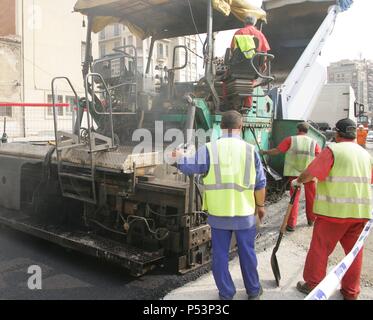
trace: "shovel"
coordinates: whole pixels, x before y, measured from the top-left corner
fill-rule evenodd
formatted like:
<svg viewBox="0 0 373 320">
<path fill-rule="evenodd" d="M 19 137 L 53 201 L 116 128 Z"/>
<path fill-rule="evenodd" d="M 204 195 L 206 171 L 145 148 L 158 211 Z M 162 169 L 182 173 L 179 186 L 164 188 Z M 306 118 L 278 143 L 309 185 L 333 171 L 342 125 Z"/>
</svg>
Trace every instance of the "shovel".
<svg viewBox="0 0 373 320">
<path fill-rule="evenodd" d="M 295 198 L 300 188 L 298 186 L 294 191 L 289 203 L 286 214 L 284 217 L 280 230 L 279 236 L 277 240 L 276 246 L 274 248 L 272 252 L 271 259 L 271 265 L 273 273 L 274 274 L 277 286 L 280 286 L 280 282 L 281 276 L 276 254 L 279 248 L 282 239 L 285 232 L 286 227 L 291 211 L 292 210 Z"/>
<path fill-rule="evenodd" d="M 271 176 L 274 181 L 278 181 L 282 180 L 282 176 L 270 167 L 267 162 L 263 155 L 261 153 L 261 148 L 258 141 L 256 136 L 255 131 L 253 128 L 250 128 L 251 131 L 257 145 L 259 152 L 260 156 L 261 156 L 265 171 Z"/>
</svg>

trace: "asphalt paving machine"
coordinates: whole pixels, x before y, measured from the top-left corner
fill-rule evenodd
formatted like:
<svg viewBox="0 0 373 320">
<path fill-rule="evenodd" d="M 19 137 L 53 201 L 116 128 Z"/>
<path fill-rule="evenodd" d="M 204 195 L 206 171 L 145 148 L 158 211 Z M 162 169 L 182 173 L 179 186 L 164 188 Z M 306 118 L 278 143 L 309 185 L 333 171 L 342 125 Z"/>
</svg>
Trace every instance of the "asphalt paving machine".
<svg viewBox="0 0 373 320">
<path fill-rule="evenodd" d="M 220 135 L 221 112 L 234 109 L 242 113 L 244 117 L 243 138 L 259 148 L 269 149 L 273 135 L 277 99 L 269 86 L 274 80 L 272 65 L 275 55 L 257 52 L 252 59 L 233 63 L 229 51 L 224 59 L 214 59 L 214 32 L 242 27 L 242 13 L 250 11 L 264 20 L 267 13 L 246 3 L 237 10 L 226 1 L 199 0 L 177 1 L 82 0 L 77 2 L 75 9 L 88 17 L 86 48 L 83 70 L 85 97 L 79 97 L 68 77 L 57 77 L 52 80 L 51 90 L 54 98 L 57 83 L 65 82 L 74 91 L 76 106 L 75 123 L 71 131 L 60 131 L 58 113 L 54 106 L 55 141 L 51 144 L 5 143 L 0 146 L 0 223 L 58 244 L 119 264 L 135 276 L 140 276 L 160 265 L 170 268 L 176 272 L 184 273 L 210 262 L 210 229 L 206 222 L 208 214 L 200 210 L 203 188 L 198 177 L 184 177 L 172 166 L 164 162 L 164 155 L 175 146 L 178 135 L 182 132 L 182 146 L 188 149 L 191 144 L 197 147 L 201 140 L 198 135 L 192 135 L 193 129 L 197 132 L 208 133 L 207 139 Z M 175 73 L 186 66 L 191 52 L 187 46 L 175 46 L 172 68 L 165 70 L 168 79 L 162 82 L 158 92 L 147 92 L 142 84 L 144 75 L 139 73 L 137 48 L 131 45 L 115 48 L 112 54 L 92 60 L 91 32 L 98 32 L 111 23 L 123 23 L 142 39 L 151 38 L 147 70 L 151 67 L 152 51 L 157 40 L 205 32 L 204 55 L 205 76 L 197 82 L 175 82 Z M 306 4 L 310 18 L 308 33 L 313 34 L 325 16 L 327 7 L 336 1 L 326 1 L 322 4 Z M 278 33 L 283 10 L 281 6 L 269 12 L 269 26 L 274 22 L 273 28 L 263 29 L 271 40 L 271 34 Z M 283 185 L 283 180 L 266 164 L 270 184 L 275 190 Z M 286 55 L 287 67 L 283 63 L 281 72 L 289 72 L 302 51 Z M 242 101 L 249 96 L 253 97 L 253 107 L 245 108 Z M 288 134 L 295 127 L 287 125 L 286 130 L 280 125 L 283 134 Z M 265 57 L 267 64 L 266 72 L 260 70 Z M 298 15 L 301 7 L 298 3 L 292 7 Z M 174 58 L 183 51 L 184 61 Z M 304 26 L 306 22 L 288 18 Z M 275 53 L 280 49 L 274 40 Z M 315 136 L 322 140 L 322 136 L 315 131 Z"/>
</svg>

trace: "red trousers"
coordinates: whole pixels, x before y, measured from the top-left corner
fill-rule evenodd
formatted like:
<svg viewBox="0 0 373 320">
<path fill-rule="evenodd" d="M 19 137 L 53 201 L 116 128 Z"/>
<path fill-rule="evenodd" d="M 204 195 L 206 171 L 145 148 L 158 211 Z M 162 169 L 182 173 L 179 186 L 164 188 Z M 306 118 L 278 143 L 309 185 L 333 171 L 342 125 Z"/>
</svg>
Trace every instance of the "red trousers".
<svg viewBox="0 0 373 320">
<path fill-rule="evenodd" d="M 247 97 L 245 100 L 244 107 L 249 108 L 251 108 L 253 104 L 253 97 L 251 96 Z"/>
<path fill-rule="evenodd" d="M 315 221 L 316 217 L 313 212 L 313 207 L 316 191 L 316 185 L 314 181 L 310 181 L 312 182 L 305 183 L 304 186 L 306 202 L 306 212 L 307 220 L 310 221 Z M 293 228 L 296 227 L 299 207 L 300 190 L 298 193 L 295 199 L 293 207 L 287 223 L 288 226 Z M 290 196 L 293 194 L 294 190 L 291 186 L 290 189 Z M 291 177 L 289 178 L 290 182 L 297 178 L 298 177 Z"/>
<path fill-rule="evenodd" d="M 319 217 L 315 222 L 312 238 L 305 264 L 303 275 L 304 279 L 310 288 L 313 288 L 319 284 L 326 275 L 328 258 L 333 251 L 337 243 L 340 242 L 346 254 L 350 252 L 356 242 L 366 223 L 364 222 L 349 222 L 339 223 L 331 222 Z M 360 278 L 363 255 L 363 248 L 359 253 L 342 280 L 341 287 L 341 291 L 344 297 L 354 299 L 360 294 Z"/>
</svg>

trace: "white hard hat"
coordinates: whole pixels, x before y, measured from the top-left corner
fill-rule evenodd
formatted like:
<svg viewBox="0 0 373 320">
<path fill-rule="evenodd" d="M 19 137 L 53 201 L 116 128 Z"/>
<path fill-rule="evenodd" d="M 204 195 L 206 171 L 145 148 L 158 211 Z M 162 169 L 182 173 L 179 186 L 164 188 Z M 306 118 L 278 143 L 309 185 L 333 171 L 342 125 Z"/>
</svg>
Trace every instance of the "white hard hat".
<svg viewBox="0 0 373 320">
<path fill-rule="evenodd" d="M 359 127 L 360 128 L 364 128 L 364 126 L 360 124 Z"/>
</svg>

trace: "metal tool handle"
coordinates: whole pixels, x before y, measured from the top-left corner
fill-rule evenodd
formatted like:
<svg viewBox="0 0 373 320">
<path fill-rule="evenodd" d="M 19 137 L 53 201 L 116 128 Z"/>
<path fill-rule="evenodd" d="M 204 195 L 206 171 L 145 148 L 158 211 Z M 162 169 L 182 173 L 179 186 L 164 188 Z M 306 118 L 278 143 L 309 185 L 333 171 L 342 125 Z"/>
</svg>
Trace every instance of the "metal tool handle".
<svg viewBox="0 0 373 320">
<path fill-rule="evenodd" d="M 293 207 L 295 199 L 299 190 L 300 190 L 300 187 L 296 187 L 293 194 L 290 199 L 286 214 L 284 217 L 283 222 L 281 226 L 280 233 L 284 234 L 285 232 L 286 227 L 288 220 L 289 217 Z"/>
<path fill-rule="evenodd" d="M 262 154 L 261 153 L 262 150 L 258 141 L 255 133 L 255 129 L 251 127 L 250 126 L 250 130 L 253 136 L 255 141 L 258 148 L 259 154 L 260 155 L 264 165 L 268 172 L 268 164 L 266 160 Z"/>
<path fill-rule="evenodd" d="M 284 234 L 281 230 L 277 240 L 276 244 L 273 250 L 273 253 L 276 253 L 277 252 L 283 237 L 283 233 Z"/>
</svg>

